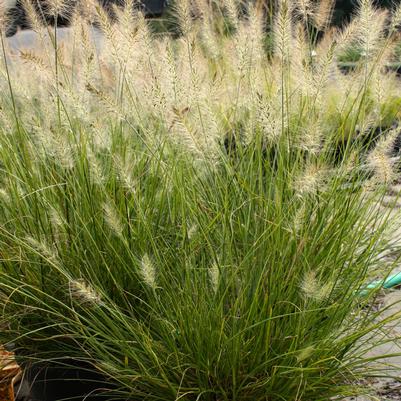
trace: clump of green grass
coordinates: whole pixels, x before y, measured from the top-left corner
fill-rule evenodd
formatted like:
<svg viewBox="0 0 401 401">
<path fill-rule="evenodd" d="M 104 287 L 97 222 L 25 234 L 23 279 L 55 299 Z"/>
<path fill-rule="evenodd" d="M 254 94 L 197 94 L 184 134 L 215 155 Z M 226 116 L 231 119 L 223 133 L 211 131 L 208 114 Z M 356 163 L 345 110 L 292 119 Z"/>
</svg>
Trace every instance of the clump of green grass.
<svg viewBox="0 0 401 401">
<path fill-rule="evenodd" d="M 394 162 L 389 153 L 398 131 L 385 131 L 367 155 L 360 140 L 383 120 L 383 109 L 393 102 L 399 83 L 381 68 L 390 53 L 393 31 L 369 0 L 361 0 L 358 18 L 350 26 L 309 42 L 307 28 L 324 18 L 311 9 L 298 7 L 302 19 L 295 19 L 291 3 L 283 1 L 274 21 L 274 58 L 264 52 L 265 30 L 262 15 L 250 5 L 244 18 L 238 18 L 236 2 L 226 1 L 221 8 L 233 31 L 224 35 L 215 34 L 212 11 L 203 2 L 197 14 L 187 1 L 177 3 L 180 38 L 154 37 L 142 15 L 131 13 L 131 3 L 118 13 L 118 24 L 112 24 L 98 8 L 95 15 L 104 35 L 101 49 L 94 47 L 89 26 L 76 15 L 67 42 L 59 44 L 56 30 L 45 35 L 32 14 L 33 27 L 39 35 L 53 39 L 41 53 L 21 52 L 16 63 L 4 58 L 1 106 L 0 278 L 1 320 L 6 328 L 0 334 L 0 342 L 15 342 L 25 360 L 56 361 L 67 357 L 87 360 L 115 384 L 114 399 L 185 400 L 326 400 L 371 391 L 360 386 L 363 379 L 381 372 L 368 351 L 391 338 L 378 336 L 396 316 L 384 317 L 372 306 L 376 293 L 363 291 L 370 280 L 388 274 L 393 264 L 385 256 L 391 244 L 385 234 L 390 222 L 377 203 L 395 176 Z M 354 72 L 344 77 L 337 69 L 337 55 L 354 39 L 365 47 L 366 56 Z M 340 142 L 344 143 L 340 157 L 335 157 Z M 391 27 L 400 23 L 394 16 Z"/>
</svg>

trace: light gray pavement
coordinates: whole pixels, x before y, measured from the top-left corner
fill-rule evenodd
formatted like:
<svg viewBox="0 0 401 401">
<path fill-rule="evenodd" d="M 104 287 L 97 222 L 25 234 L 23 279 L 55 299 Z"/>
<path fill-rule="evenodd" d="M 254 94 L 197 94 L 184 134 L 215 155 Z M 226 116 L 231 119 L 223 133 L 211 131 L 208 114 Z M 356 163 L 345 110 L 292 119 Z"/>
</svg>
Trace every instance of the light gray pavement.
<svg viewBox="0 0 401 401">
<path fill-rule="evenodd" d="M 12 54 L 17 55 L 22 51 L 39 52 L 43 49 L 44 41 L 46 46 L 52 46 L 50 35 L 54 33 L 50 27 L 49 29 L 43 28 L 43 30 L 40 34 L 32 30 L 25 30 L 17 32 L 14 36 L 6 38 L 7 44 Z M 70 42 L 73 37 L 73 32 L 71 28 L 65 27 L 57 28 L 57 38 L 59 43 L 63 44 L 63 42 Z M 103 36 L 100 30 L 94 27 L 92 27 L 89 32 L 97 51 L 101 52 L 103 41 Z"/>
<path fill-rule="evenodd" d="M 374 385 L 378 393 L 375 398 L 362 397 L 352 398 L 349 400 L 360 401 L 401 401 L 401 317 L 389 324 L 390 334 L 390 338 L 400 338 L 378 346 L 371 351 L 370 356 L 375 356 L 395 354 L 400 354 L 400 356 L 394 356 L 383 361 L 386 365 L 386 373 L 392 376 L 394 379 L 378 379 L 374 381 Z M 393 230 L 392 237 L 395 246 L 401 247 L 401 185 L 397 184 L 389 188 L 389 194 L 383 199 L 382 206 L 384 206 L 383 213 L 390 212 L 389 224 L 394 224 L 395 229 Z M 397 313 L 401 313 L 401 287 L 390 290 L 384 290 L 382 301 L 380 308 L 384 308 L 383 318 L 391 316 Z M 395 269 L 394 273 L 401 272 L 401 258 L 397 264 L 399 267 Z M 397 258 L 397 254 L 394 253 L 391 257 Z"/>
<path fill-rule="evenodd" d="M 377 395 L 374 397 L 359 397 L 346 399 L 349 401 L 401 401 L 401 340 L 394 340 L 382 345 L 380 345 L 371 351 L 369 356 L 375 356 L 395 354 L 400 354 L 400 356 L 394 356 L 383 361 L 386 365 L 386 373 L 392 376 L 394 379 L 376 379 L 373 381 L 373 385 L 377 390 Z M 394 290 L 388 291 L 384 294 L 383 301 L 381 308 L 390 307 L 384 312 L 383 317 L 390 316 L 401 311 L 401 290 L 396 289 Z M 391 332 L 391 337 L 401 337 L 401 320 L 399 320 L 390 324 Z"/>
</svg>

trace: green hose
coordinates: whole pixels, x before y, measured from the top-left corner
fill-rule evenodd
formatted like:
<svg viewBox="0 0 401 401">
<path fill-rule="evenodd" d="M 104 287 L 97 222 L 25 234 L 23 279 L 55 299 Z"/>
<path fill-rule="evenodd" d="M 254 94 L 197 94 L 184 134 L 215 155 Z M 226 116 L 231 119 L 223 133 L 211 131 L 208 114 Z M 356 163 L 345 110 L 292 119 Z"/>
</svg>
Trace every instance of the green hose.
<svg viewBox="0 0 401 401">
<path fill-rule="evenodd" d="M 379 289 L 380 288 L 389 289 L 401 284 L 401 272 L 395 274 L 390 276 L 385 280 L 377 280 L 372 282 L 366 286 L 364 290 L 361 291 L 361 295 L 365 295 L 369 290 Z"/>
</svg>

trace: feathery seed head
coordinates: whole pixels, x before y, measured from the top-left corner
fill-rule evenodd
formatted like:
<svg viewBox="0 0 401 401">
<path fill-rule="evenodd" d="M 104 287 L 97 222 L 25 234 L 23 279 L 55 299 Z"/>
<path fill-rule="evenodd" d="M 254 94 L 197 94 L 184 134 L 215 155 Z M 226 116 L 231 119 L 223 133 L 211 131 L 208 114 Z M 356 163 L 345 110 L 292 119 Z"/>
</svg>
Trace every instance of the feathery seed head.
<svg viewBox="0 0 401 401">
<path fill-rule="evenodd" d="M 227 18 L 230 25 L 235 29 L 237 29 L 239 24 L 238 11 L 238 7 L 237 0 L 223 0 L 223 3 Z"/>
<path fill-rule="evenodd" d="M 248 9 L 248 15 L 249 45 L 251 49 L 252 66 L 255 67 L 255 64 L 264 58 L 265 51 L 264 46 L 265 29 L 264 18 L 262 11 L 257 7 L 251 4 Z"/>
<path fill-rule="evenodd" d="M 71 142 L 66 136 L 61 134 L 56 140 L 56 152 L 59 162 L 61 166 L 67 169 L 71 169 L 75 166 L 74 151 Z"/>
<path fill-rule="evenodd" d="M 68 15 L 68 12 L 71 8 L 71 0 L 46 0 L 45 6 L 45 10 L 46 14 L 53 16 L 62 16 L 64 17 Z"/>
<path fill-rule="evenodd" d="M 302 137 L 298 140 L 300 141 L 299 146 L 307 151 L 312 154 L 318 154 L 322 147 L 323 135 L 319 119 L 314 119 L 316 120 L 311 119 L 308 123 L 305 128 Z"/>
<path fill-rule="evenodd" d="M 3 135 L 9 135 L 13 133 L 13 129 L 14 123 L 12 119 L 13 118 L 10 118 L 8 114 L 3 111 L 0 106 L 0 128 L 2 125 L 2 131 Z"/>
<path fill-rule="evenodd" d="M 62 130 L 58 132 L 51 127 L 37 127 L 36 132 L 35 138 L 38 144 L 47 156 L 53 159 L 55 163 L 56 163 L 65 169 L 72 169 L 75 165 L 74 150 L 66 132 Z"/>
<path fill-rule="evenodd" d="M 0 188 L 0 199 L 3 205 L 3 208 L 6 205 L 10 204 L 11 198 L 9 192 L 3 188 Z"/>
<path fill-rule="evenodd" d="M 391 17 L 391 18 L 390 29 L 389 27 L 390 34 L 394 32 L 400 27 L 401 23 L 401 2 L 393 11 Z"/>
<path fill-rule="evenodd" d="M 42 258 L 51 262 L 56 262 L 54 261 L 58 260 L 58 256 L 57 252 L 53 246 L 48 244 L 43 240 L 38 240 L 35 238 L 30 236 L 26 236 L 28 237 L 25 237 L 25 242 L 28 246 L 32 248 L 37 252 L 39 253 Z"/>
<path fill-rule="evenodd" d="M 280 60 L 284 63 L 288 62 L 290 58 L 291 51 L 292 37 L 292 12 L 291 3 L 287 0 L 280 0 L 279 4 L 279 8 L 276 19 L 275 17 L 274 36 L 275 52 Z"/>
<path fill-rule="evenodd" d="M 106 202 L 103 206 L 103 209 L 105 221 L 108 226 L 118 237 L 122 237 L 124 228 L 121 220 L 116 209 L 110 202 Z"/>
<path fill-rule="evenodd" d="M 216 143 L 212 143 L 213 139 L 210 142 L 210 138 L 207 132 L 199 132 L 198 128 L 193 126 L 189 120 L 176 113 L 169 127 L 171 134 L 171 139 L 174 143 L 190 152 L 197 161 L 202 161 L 207 160 L 209 156 L 213 156 L 217 145 Z"/>
<path fill-rule="evenodd" d="M 357 19 L 358 32 L 357 39 L 362 49 L 365 53 L 365 57 L 369 59 L 373 57 L 378 49 L 379 49 L 385 25 L 386 17 L 386 13 L 377 11 L 373 6 L 372 0 L 359 0 L 358 21 Z"/>
<path fill-rule="evenodd" d="M 311 2 L 311 0 L 296 0 L 296 8 L 300 16 L 303 20 L 308 21 L 310 17 L 314 16 L 313 15 L 313 6 Z"/>
<path fill-rule="evenodd" d="M 177 0 L 175 3 L 175 8 L 178 19 L 179 26 L 181 33 L 184 37 L 188 36 L 192 29 L 192 24 L 191 7 L 190 0 Z"/>
<path fill-rule="evenodd" d="M 4 1 L 0 1 L 0 33 L 1 35 L 5 35 L 7 28 L 12 22 L 7 12 L 9 7 L 6 1 L 2 0 Z"/>
<path fill-rule="evenodd" d="M 317 293 L 318 293 L 319 289 L 319 284 L 317 280 L 315 272 L 312 270 L 308 270 L 304 275 L 302 279 L 301 285 L 301 289 L 303 294 L 306 298 L 314 298 Z"/>
<path fill-rule="evenodd" d="M 210 266 L 208 271 L 209 275 L 210 282 L 214 293 L 216 293 L 218 289 L 220 280 L 220 270 L 218 265 L 216 264 L 218 263 L 215 263 L 211 266 Z"/>
<path fill-rule="evenodd" d="M 87 161 L 92 179 L 94 183 L 101 186 L 104 181 L 104 176 L 102 166 L 99 161 L 95 153 L 90 147 L 88 144 L 86 147 L 86 153 Z"/>
<path fill-rule="evenodd" d="M 260 96 L 258 99 L 256 107 L 256 118 L 263 132 L 263 136 L 267 143 L 271 144 L 276 142 L 281 135 L 282 125 L 280 113 L 278 113 L 273 103 L 270 99 L 266 99 Z"/>
<path fill-rule="evenodd" d="M 294 189 L 300 197 L 310 194 L 315 194 L 318 189 L 322 186 L 323 182 L 324 175 L 325 169 L 321 166 L 311 163 L 304 169 L 303 173 L 296 178 L 293 185 Z"/>
<path fill-rule="evenodd" d="M 66 223 L 64 219 L 59 210 L 52 206 L 50 206 L 49 217 L 49 218 L 55 239 L 56 242 L 59 243 L 63 240 L 63 236 L 65 235 L 65 227 Z"/>
<path fill-rule="evenodd" d="M 304 275 L 301 284 L 301 288 L 302 292 L 306 299 L 318 301 L 322 301 L 328 297 L 331 292 L 333 287 L 333 283 L 329 282 L 325 283 L 320 282 L 316 276 L 316 273 L 312 270 L 308 270 Z"/>
<path fill-rule="evenodd" d="M 154 55 L 153 48 L 153 39 L 149 29 L 149 27 L 144 15 L 141 13 L 137 13 L 135 20 L 135 27 L 136 33 L 134 39 L 136 45 L 146 56 L 148 58 L 147 61 L 152 61 Z"/>
<path fill-rule="evenodd" d="M 92 23 L 96 20 L 98 4 L 95 0 L 80 0 L 76 5 L 77 9 L 76 14 L 73 18 L 80 17 L 89 22 Z"/>
<path fill-rule="evenodd" d="M 156 270 L 154 265 L 151 259 L 147 253 L 142 257 L 141 264 L 141 274 L 142 278 L 147 285 L 152 289 L 154 290 L 157 288 L 156 277 Z"/>
<path fill-rule="evenodd" d="M 311 356 L 312 356 L 315 350 L 315 347 L 311 345 L 301 350 L 296 357 L 298 362 L 301 362 L 307 359 Z"/>
<path fill-rule="evenodd" d="M 94 123 L 93 123 L 91 127 L 91 137 L 95 150 L 100 151 L 110 151 L 111 147 L 111 137 L 109 132 L 102 127 L 100 123 L 98 121 Z"/>
<path fill-rule="evenodd" d="M 306 217 L 307 216 L 306 211 L 306 206 L 305 202 L 303 202 L 300 207 L 296 210 L 293 216 L 293 220 L 290 224 L 289 229 L 291 230 L 293 229 L 297 235 L 302 230 L 305 224 L 307 218 L 308 222 L 310 222 L 310 216 Z"/>
<path fill-rule="evenodd" d="M 206 52 L 212 60 L 213 59 L 217 59 L 219 56 L 220 51 L 217 42 L 216 36 L 214 32 L 210 22 L 209 19 L 203 18 L 202 21 L 201 36 L 204 48 Z"/>
<path fill-rule="evenodd" d="M 235 56 L 235 64 L 237 67 L 237 75 L 239 79 L 243 79 L 245 76 L 249 76 L 252 81 L 257 77 L 258 67 L 260 67 L 262 59 L 263 61 L 265 54 L 263 45 L 264 35 L 264 25 L 262 15 L 259 9 L 251 5 L 248 8 L 248 18 L 241 21 L 234 36 Z"/>
<path fill-rule="evenodd" d="M 97 3 L 95 6 L 95 11 L 94 18 L 95 16 L 95 21 L 98 25 L 99 28 L 106 38 L 111 45 L 111 49 L 113 53 L 117 49 L 112 49 L 116 45 L 115 40 L 116 31 L 113 26 L 111 22 L 110 17 L 106 10 Z M 89 6 L 90 8 L 90 3 Z"/>
<path fill-rule="evenodd" d="M 398 138 L 400 130 L 399 125 L 391 130 L 379 140 L 375 147 L 369 154 L 367 158 L 368 163 L 369 167 L 373 170 L 374 174 L 374 178 L 375 182 L 382 184 L 386 184 L 390 183 L 394 180 L 395 176 L 395 161 L 391 157 L 391 152 L 393 148 L 395 140 Z"/>
<path fill-rule="evenodd" d="M 101 298 L 98 292 L 87 282 L 83 279 L 69 280 L 69 292 L 72 299 L 77 302 L 80 306 L 84 307 L 93 306 L 98 306 L 102 304 Z"/>
<path fill-rule="evenodd" d="M 374 174 L 374 181 L 379 184 L 390 184 L 395 178 L 395 171 L 394 167 L 395 163 L 385 152 L 377 151 L 372 151 L 368 157 L 368 163 L 369 167 L 373 170 Z"/>
<path fill-rule="evenodd" d="M 359 27 L 358 21 L 356 19 L 352 19 L 346 26 L 341 29 L 336 29 L 336 34 L 334 38 L 335 48 L 335 52 L 337 56 L 341 55 L 345 51 L 352 47 L 354 45 L 358 35 Z"/>
<path fill-rule="evenodd" d="M 193 223 L 189 228 L 187 234 L 189 240 L 193 239 L 195 235 L 196 235 L 198 231 L 198 227 L 197 224 Z"/>
<path fill-rule="evenodd" d="M 315 11 L 312 18 L 315 25 L 319 31 L 324 31 L 330 24 L 335 4 L 335 0 L 320 0 L 317 4 Z"/>
<path fill-rule="evenodd" d="M 133 193 L 136 191 L 137 183 L 132 173 L 134 169 L 136 163 L 133 157 L 129 157 L 124 160 L 121 156 L 115 155 L 113 159 L 116 171 L 118 177 L 122 182 L 125 188 L 129 191 Z"/>
</svg>

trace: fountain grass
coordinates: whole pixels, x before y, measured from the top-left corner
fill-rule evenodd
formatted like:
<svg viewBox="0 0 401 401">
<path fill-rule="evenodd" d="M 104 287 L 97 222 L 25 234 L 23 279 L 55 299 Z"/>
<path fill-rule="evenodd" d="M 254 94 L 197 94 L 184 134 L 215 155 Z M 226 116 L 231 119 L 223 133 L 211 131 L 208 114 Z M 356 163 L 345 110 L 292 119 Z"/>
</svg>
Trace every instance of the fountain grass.
<svg viewBox="0 0 401 401">
<path fill-rule="evenodd" d="M 398 80 L 382 67 L 391 55 L 394 31 L 389 29 L 382 12 L 374 9 L 370 1 L 360 0 L 358 18 L 343 30 L 329 30 L 323 17 L 331 10 L 296 18 L 285 0 L 275 18 L 275 57 L 266 55 L 263 16 L 250 5 L 246 16 L 239 19 L 235 2 L 225 1 L 222 10 L 231 32 L 217 34 L 212 22 L 213 10 L 183 1 L 176 7 L 181 37 L 154 36 L 141 14 L 132 15 L 129 5 L 118 13 L 118 23 L 112 24 L 99 9 L 93 10 L 104 36 L 101 48 L 94 46 L 88 25 L 77 14 L 72 23 L 70 41 L 57 42 L 57 29 L 39 54 L 20 52 L 15 63 L 4 45 L 0 135 L 0 255 L 1 343 L 15 343 L 22 361 L 38 360 L 65 363 L 65 357 L 88 361 L 115 385 L 110 400 L 288 400 L 322 401 L 371 392 L 363 380 L 385 373 L 381 358 L 370 354 L 375 346 L 395 339 L 389 328 L 399 317 L 375 306 L 378 290 L 365 290 L 371 280 L 388 276 L 395 263 L 387 254 L 398 249 L 389 232 L 392 226 L 389 213 L 380 207 L 380 201 L 397 174 L 391 153 L 399 131 L 385 128 L 383 121 L 396 121 Z M 350 40 L 359 39 L 367 54 L 353 73 L 342 76 L 336 65 L 336 57 Z M 323 38 L 308 43 L 310 21 L 328 32 Z M 383 129 L 378 138 L 370 136 L 377 125 Z M 33 26 L 40 37 L 42 31 L 32 15 Z M 391 26 L 398 26 L 395 12 Z"/>
</svg>

